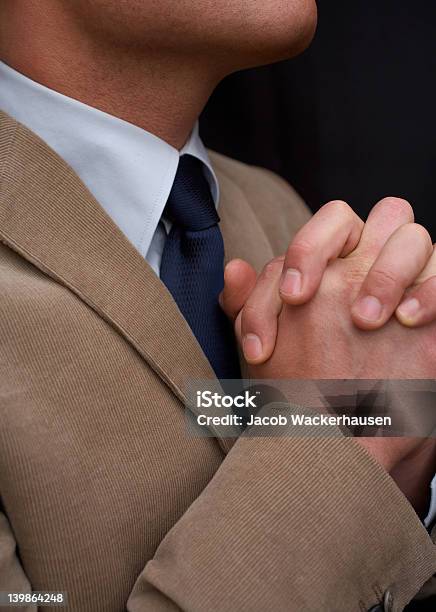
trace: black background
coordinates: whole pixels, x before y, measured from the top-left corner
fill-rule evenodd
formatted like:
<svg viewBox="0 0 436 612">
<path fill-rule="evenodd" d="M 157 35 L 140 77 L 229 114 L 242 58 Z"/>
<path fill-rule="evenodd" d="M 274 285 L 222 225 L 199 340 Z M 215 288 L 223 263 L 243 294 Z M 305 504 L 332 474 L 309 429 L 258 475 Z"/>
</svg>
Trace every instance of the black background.
<svg viewBox="0 0 436 612">
<path fill-rule="evenodd" d="M 389 194 L 407 198 L 414 206 L 417 219 L 429 229 L 436 241 L 436 224 L 434 179 L 436 172 L 436 131 L 434 117 L 436 110 L 436 0 L 319 0 L 319 24 L 315 40 L 307 51 L 295 60 L 232 75 L 216 89 L 202 118 L 201 132 L 207 146 L 241 160 L 270 168 L 288 179 L 314 210 L 330 199 L 345 199 L 364 218 L 376 201 Z"/>
</svg>

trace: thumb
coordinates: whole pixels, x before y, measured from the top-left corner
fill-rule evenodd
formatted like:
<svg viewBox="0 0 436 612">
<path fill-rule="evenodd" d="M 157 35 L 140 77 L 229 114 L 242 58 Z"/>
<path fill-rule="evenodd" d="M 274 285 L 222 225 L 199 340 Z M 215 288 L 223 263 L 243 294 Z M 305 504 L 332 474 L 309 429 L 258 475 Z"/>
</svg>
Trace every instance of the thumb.
<svg viewBox="0 0 436 612">
<path fill-rule="evenodd" d="M 229 318 L 234 321 L 251 293 L 256 283 L 257 276 L 255 271 L 252 266 L 243 260 L 239 259 L 235 259 L 227 264 L 224 273 L 224 289 L 220 295 L 219 300 L 222 309 Z"/>
</svg>

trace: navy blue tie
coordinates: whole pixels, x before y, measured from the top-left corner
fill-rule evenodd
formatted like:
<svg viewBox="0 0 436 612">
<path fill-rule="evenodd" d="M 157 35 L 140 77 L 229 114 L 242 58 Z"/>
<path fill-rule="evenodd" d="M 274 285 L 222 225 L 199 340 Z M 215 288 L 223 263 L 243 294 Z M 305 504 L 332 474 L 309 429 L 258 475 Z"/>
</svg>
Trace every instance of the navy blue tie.
<svg viewBox="0 0 436 612">
<path fill-rule="evenodd" d="M 161 279 L 169 290 L 212 366 L 218 378 L 240 378 L 240 373 L 235 341 L 232 327 L 220 307 L 218 301 L 218 297 L 224 286 L 224 248 L 222 236 L 218 224 L 220 220 L 211 194 L 209 185 L 204 175 L 202 162 L 190 155 L 183 155 L 180 160 L 173 186 L 163 214 L 174 224 L 166 240 L 162 258 L 160 274 Z"/>
</svg>

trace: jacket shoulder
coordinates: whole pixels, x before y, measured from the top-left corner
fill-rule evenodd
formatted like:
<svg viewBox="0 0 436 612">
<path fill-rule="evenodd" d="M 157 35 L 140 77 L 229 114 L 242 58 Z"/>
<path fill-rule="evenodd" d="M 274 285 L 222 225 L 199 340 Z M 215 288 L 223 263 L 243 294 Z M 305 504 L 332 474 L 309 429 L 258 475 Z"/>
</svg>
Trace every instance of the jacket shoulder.
<svg viewBox="0 0 436 612">
<path fill-rule="evenodd" d="M 274 251 L 277 255 L 284 252 L 293 236 L 310 218 L 312 214 L 297 191 L 282 178 L 267 169 L 249 165 L 209 150 L 209 155 L 221 187 L 228 181 L 232 182 L 244 195 L 267 235 Z"/>
</svg>

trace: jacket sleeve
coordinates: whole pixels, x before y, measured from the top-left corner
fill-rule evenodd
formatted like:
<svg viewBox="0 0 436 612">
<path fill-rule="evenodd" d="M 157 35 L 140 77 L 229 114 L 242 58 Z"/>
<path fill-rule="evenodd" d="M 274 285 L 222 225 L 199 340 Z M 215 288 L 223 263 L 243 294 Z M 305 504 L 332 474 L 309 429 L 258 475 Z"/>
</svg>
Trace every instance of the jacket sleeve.
<svg viewBox="0 0 436 612">
<path fill-rule="evenodd" d="M 128 602 L 128 612 L 159 612 L 181 610 L 185 612 L 230 612 L 298 611 L 313 612 L 362 612 L 384 601 L 392 612 L 402 610 L 436 571 L 436 547 L 411 506 L 388 474 L 351 438 L 256 438 L 240 437 L 208 486 L 166 536 L 138 579 Z"/>
<path fill-rule="evenodd" d="M 0 592 L 31 593 L 31 587 L 16 554 L 16 543 L 9 523 L 5 515 L 0 512 Z M 37 610 L 37 606 L 28 606 L 8 608 L 17 611 L 28 612 Z"/>
</svg>

